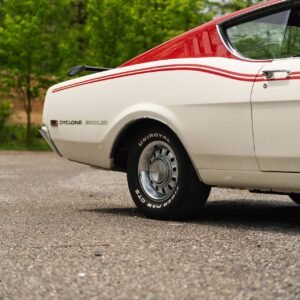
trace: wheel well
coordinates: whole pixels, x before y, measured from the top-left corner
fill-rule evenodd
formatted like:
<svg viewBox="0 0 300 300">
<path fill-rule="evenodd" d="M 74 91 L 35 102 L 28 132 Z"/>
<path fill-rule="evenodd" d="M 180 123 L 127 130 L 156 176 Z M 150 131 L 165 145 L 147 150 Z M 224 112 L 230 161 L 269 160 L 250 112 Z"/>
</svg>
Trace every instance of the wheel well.
<svg viewBox="0 0 300 300">
<path fill-rule="evenodd" d="M 128 153 L 131 141 L 136 135 L 138 131 L 142 130 L 144 128 L 148 128 L 157 125 L 164 127 L 172 131 L 168 126 L 161 122 L 156 120 L 150 119 L 142 119 L 134 121 L 124 128 L 118 136 L 116 140 L 112 149 L 111 156 L 114 162 L 113 167 L 114 170 L 125 172 L 127 171 L 127 165 Z"/>
</svg>

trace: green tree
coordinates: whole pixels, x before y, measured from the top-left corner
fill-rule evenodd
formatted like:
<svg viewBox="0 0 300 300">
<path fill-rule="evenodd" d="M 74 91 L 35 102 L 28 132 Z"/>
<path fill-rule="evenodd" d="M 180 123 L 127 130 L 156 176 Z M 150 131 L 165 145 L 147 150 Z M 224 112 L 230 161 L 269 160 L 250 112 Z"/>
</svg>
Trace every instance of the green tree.
<svg viewBox="0 0 300 300">
<path fill-rule="evenodd" d="M 205 9 L 209 3 L 204 0 L 151 0 L 145 1 L 141 0 L 137 0 L 131 8 L 131 17 L 132 21 L 128 26 L 128 30 L 126 30 L 126 41 L 128 44 L 128 50 L 126 59 L 131 58 L 143 52 L 172 38 L 209 20 L 213 16 Z"/>
<path fill-rule="evenodd" d="M 88 18 L 87 6 L 88 0 L 70 0 L 68 5 L 64 7 L 64 19 L 65 27 L 64 34 L 61 40 L 60 39 L 61 59 L 62 63 L 61 63 L 59 71 L 61 76 L 65 76 L 67 70 L 74 65 L 79 65 L 87 63 L 87 58 L 89 51 L 89 41 L 88 37 L 86 33 L 86 25 Z"/>
<path fill-rule="evenodd" d="M 89 15 L 87 25 L 87 31 L 89 42 L 89 61 L 97 65 L 112 66 L 116 66 L 121 63 L 124 58 L 127 49 L 124 46 L 126 31 L 128 28 L 128 24 L 132 22 L 130 15 L 130 8 L 132 4 L 132 0 L 127 1 L 119 0 L 89 0 L 87 9 Z"/>
<path fill-rule="evenodd" d="M 183 32 L 201 24 L 211 19 L 213 15 L 207 8 L 210 5 L 208 0 L 130 0 L 126 1 L 122 0 L 89 0 L 87 8 L 88 13 L 87 30 L 86 32 L 89 38 L 90 46 L 90 61 L 96 60 L 98 65 L 110 66 L 114 67 L 129 59 Z"/>
<path fill-rule="evenodd" d="M 7 86 L 17 94 L 19 98 L 23 103 L 27 118 L 27 141 L 30 141 L 31 129 L 31 120 L 32 102 L 37 98 L 44 87 L 49 85 L 49 81 L 59 68 L 61 63 L 60 41 L 63 40 L 64 27 L 64 8 L 69 4 L 69 0 L 41 0 L 37 1 L 33 0 L 11 0 L 2 2 L 1 13 L 3 18 L 0 30 L 0 55 L 1 77 L 1 84 Z"/>
<path fill-rule="evenodd" d="M 210 20 L 213 16 L 222 14 L 246 7 L 261 0 L 225 0 L 221 1 L 201 0 L 21 0 L 0 0 L 0 87 L 1 97 L 5 100 L 9 91 L 23 103 L 27 118 L 27 141 L 30 141 L 32 102 L 54 81 L 58 81 L 66 77 L 66 71 L 74 65 L 85 64 L 114 67 L 135 56 L 179 34 Z"/>
</svg>

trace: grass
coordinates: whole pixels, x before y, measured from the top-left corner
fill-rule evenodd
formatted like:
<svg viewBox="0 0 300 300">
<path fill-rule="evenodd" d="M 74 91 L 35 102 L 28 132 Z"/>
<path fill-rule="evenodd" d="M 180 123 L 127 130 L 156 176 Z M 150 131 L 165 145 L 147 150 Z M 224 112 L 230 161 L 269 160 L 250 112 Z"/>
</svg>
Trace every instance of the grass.
<svg viewBox="0 0 300 300">
<path fill-rule="evenodd" d="M 21 151 L 19 150 L 36 151 L 49 151 L 50 148 L 45 140 L 41 136 L 39 132 L 39 126 L 32 126 L 31 137 L 30 142 L 26 142 L 26 128 L 24 125 L 8 124 L 0 128 L 0 150 L 16 150 Z"/>
</svg>

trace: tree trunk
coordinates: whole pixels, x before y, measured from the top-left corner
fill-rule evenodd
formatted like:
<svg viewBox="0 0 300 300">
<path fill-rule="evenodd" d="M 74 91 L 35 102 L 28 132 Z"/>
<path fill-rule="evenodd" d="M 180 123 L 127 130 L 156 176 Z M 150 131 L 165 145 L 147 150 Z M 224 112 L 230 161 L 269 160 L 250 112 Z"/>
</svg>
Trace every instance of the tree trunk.
<svg viewBox="0 0 300 300">
<path fill-rule="evenodd" d="M 28 106 L 29 106 L 27 110 L 26 111 L 26 120 L 27 118 L 26 127 L 26 144 L 30 144 L 31 140 L 31 99 L 26 101 L 28 101 Z"/>
<path fill-rule="evenodd" d="M 31 85 L 31 78 L 30 74 L 29 74 L 26 79 L 26 119 L 27 119 L 26 126 L 26 144 L 30 144 L 31 140 L 31 120 L 32 104 Z"/>
</svg>

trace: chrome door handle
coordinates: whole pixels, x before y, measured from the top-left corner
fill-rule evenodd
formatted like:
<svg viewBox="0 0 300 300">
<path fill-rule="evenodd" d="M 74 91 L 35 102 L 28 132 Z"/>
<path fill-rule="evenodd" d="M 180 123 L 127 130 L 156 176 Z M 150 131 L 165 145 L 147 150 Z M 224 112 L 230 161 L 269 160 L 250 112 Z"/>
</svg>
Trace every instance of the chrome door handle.
<svg viewBox="0 0 300 300">
<path fill-rule="evenodd" d="M 284 78 L 288 77 L 291 72 L 290 70 L 283 69 L 279 69 L 277 70 L 266 70 L 262 71 L 263 75 L 268 79 L 272 79 L 273 78 L 275 73 L 284 73 L 287 75 Z"/>
</svg>

